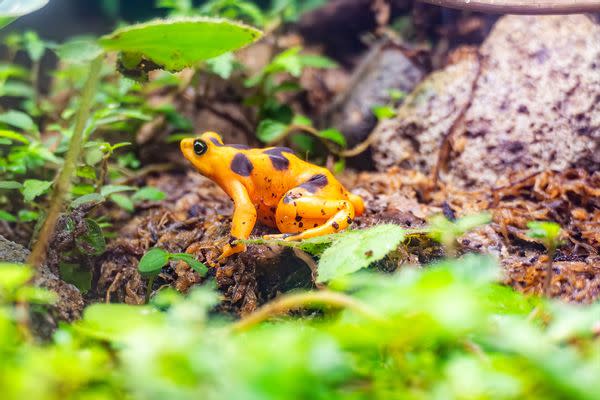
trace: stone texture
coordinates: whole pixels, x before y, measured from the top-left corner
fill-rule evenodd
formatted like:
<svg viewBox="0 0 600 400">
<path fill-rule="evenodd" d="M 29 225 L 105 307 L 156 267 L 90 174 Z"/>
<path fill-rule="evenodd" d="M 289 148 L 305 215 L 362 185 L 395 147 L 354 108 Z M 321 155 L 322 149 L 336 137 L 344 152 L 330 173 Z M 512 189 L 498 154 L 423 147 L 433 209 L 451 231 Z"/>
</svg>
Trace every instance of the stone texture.
<svg viewBox="0 0 600 400">
<path fill-rule="evenodd" d="M 448 170 L 443 179 L 461 187 L 504 184 L 515 174 L 527 174 L 549 169 L 562 170 L 571 167 L 582 167 L 590 171 L 600 170 L 600 26 L 585 15 L 565 16 L 507 16 L 500 19 L 479 51 L 480 57 L 460 57 L 459 61 L 429 76 L 411 95 L 400 109 L 398 118 L 378 126 L 379 139 L 374 147 L 374 160 L 377 168 L 382 170 L 394 165 L 418 169 L 426 173 L 431 172 L 444 137 L 454 125 L 451 137 L 452 150 Z"/>
</svg>

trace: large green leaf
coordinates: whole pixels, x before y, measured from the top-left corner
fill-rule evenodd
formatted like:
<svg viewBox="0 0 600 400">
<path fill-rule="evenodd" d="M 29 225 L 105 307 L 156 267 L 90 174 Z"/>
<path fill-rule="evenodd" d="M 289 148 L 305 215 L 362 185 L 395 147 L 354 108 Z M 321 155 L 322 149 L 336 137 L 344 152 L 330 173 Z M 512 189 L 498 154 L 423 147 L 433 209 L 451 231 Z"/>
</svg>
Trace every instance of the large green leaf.
<svg viewBox="0 0 600 400">
<path fill-rule="evenodd" d="M 156 20 L 119 29 L 108 35 L 101 37 L 100 43 L 106 51 L 121 51 L 121 68 L 133 75 L 137 72 L 141 75 L 149 70 L 161 68 L 171 71 L 177 71 L 194 65 L 200 61 L 206 60 L 220 55 L 226 52 L 238 49 L 258 39 L 261 35 L 260 31 L 249 26 L 227 20 L 201 17 L 192 17 L 167 20 Z"/>
<path fill-rule="evenodd" d="M 339 235 L 339 238 L 333 242 L 331 246 L 324 251 L 319 261 L 318 270 L 318 282 L 325 282 L 337 277 L 351 273 L 363 268 L 367 267 L 372 263 L 381 259 L 390 252 L 396 249 L 399 244 L 404 240 L 405 234 L 405 230 L 398 225 L 390 224 L 384 224 L 361 230 L 347 231 Z"/>
<path fill-rule="evenodd" d="M 1 28 L 7 25 L 17 18 L 24 15 L 28 14 L 41 8 L 47 4 L 49 0 L 4 0 L 0 2 L 0 28 Z"/>
</svg>

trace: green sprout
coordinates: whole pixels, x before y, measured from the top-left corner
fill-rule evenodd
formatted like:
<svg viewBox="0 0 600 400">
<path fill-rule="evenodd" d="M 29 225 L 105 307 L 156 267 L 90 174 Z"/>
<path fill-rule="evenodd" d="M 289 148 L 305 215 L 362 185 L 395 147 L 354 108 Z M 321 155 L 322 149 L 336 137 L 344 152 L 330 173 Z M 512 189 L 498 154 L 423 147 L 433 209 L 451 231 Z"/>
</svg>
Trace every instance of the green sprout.
<svg viewBox="0 0 600 400">
<path fill-rule="evenodd" d="M 545 221 L 531 221 L 526 225 L 529 229 L 527 235 L 531 238 L 539 240 L 547 250 L 548 260 L 546 268 L 546 278 L 544 284 L 544 294 L 549 297 L 550 291 L 553 272 L 552 266 L 554 257 L 556 250 L 560 245 L 561 228 L 559 224 L 555 222 Z"/>
<path fill-rule="evenodd" d="M 456 242 L 459 237 L 479 226 L 487 224 L 491 221 L 491 215 L 488 211 L 482 213 L 474 214 L 465 216 L 454 221 L 451 221 L 441 214 L 434 215 L 429 220 L 428 234 L 430 238 L 442 244 L 448 255 L 452 256 L 456 256 Z"/>
<path fill-rule="evenodd" d="M 167 263 L 172 260 L 178 260 L 183 261 L 187 264 L 202 277 L 206 275 L 208 269 L 205 264 L 195 259 L 192 255 L 184 253 L 170 253 L 165 250 L 158 248 L 152 248 L 142 257 L 138 265 L 138 269 L 140 273 L 148 278 L 148 282 L 146 294 L 146 303 L 148 303 L 154 281 L 156 277 Z"/>
</svg>

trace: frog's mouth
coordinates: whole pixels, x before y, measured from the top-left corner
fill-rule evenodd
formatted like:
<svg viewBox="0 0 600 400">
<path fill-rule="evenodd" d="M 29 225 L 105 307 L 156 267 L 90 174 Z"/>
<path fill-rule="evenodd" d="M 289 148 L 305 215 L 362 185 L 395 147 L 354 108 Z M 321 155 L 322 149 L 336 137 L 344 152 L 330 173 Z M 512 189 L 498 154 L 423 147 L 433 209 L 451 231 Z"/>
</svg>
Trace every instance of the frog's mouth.
<svg viewBox="0 0 600 400">
<path fill-rule="evenodd" d="M 180 141 L 180 149 L 185 158 L 191 161 L 192 161 L 193 157 L 194 157 L 193 148 L 193 140 L 195 139 L 187 138 Z"/>
</svg>

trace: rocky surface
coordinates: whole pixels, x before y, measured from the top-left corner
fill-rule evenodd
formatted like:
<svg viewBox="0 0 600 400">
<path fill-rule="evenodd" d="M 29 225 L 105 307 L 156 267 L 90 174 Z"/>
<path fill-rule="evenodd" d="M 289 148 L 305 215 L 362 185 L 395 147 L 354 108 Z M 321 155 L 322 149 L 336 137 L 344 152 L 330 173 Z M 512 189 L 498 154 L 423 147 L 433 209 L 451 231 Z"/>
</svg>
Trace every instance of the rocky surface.
<svg viewBox="0 0 600 400">
<path fill-rule="evenodd" d="M 572 167 L 582 167 L 589 171 L 600 170 L 600 26 L 585 15 L 565 16 L 507 16 L 500 19 L 487 39 L 479 49 L 478 56 L 462 56 L 454 63 L 430 76 L 416 88 L 399 111 L 398 117 L 379 126 L 377 142 L 374 147 L 374 159 L 377 169 L 384 170 L 394 165 L 418 169 L 429 174 L 434 170 L 442 144 L 447 141 L 451 149 L 444 180 L 460 187 L 506 184 L 516 174 L 522 176 L 544 170 L 562 170 Z"/>
</svg>

